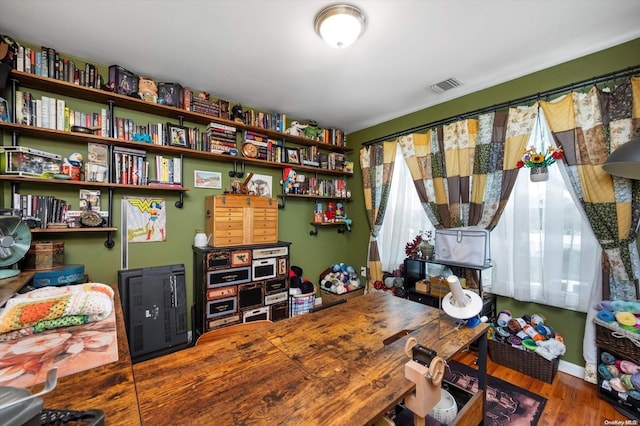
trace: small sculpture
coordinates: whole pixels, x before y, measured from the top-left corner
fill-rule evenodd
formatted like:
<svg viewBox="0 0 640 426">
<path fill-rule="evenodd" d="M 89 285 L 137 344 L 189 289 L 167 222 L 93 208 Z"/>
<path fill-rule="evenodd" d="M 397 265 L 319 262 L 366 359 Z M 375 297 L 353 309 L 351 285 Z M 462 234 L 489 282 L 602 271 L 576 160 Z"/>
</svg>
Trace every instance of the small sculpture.
<svg viewBox="0 0 640 426">
<path fill-rule="evenodd" d="M 298 121 L 292 121 L 290 127 L 285 130 L 285 133 L 294 136 L 304 136 L 304 130 L 306 129 L 307 125 L 300 124 Z"/>
</svg>

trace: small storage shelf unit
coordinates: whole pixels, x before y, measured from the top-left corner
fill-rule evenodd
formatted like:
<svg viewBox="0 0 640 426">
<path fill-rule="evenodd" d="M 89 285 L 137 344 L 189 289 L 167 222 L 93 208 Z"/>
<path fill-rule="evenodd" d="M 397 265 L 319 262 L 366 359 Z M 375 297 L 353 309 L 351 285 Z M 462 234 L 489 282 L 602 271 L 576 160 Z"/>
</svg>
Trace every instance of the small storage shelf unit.
<svg viewBox="0 0 640 426">
<path fill-rule="evenodd" d="M 429 278 L 428 269 L 428 265 L 438 265 L 451 267 L 454 272 L 463 277 L 470 271 L 472 275 L 477 277 L 478 287 L 477 291 L 483 301 L 483 308 L 480 315 L 485 315 L 491 320 L 496 317 L 496 299 L 495 295 L 487 294 L 483 291 L 482 284 L 482 272 L 492 266 L 488 265 L 480 267 L 456 263 L 449 263 L 423 259 L 406 258 L 404 262 L 404 285 L 408 299 L 430 306 L 438 308 L 441 306 L 441 298 L 447 294 L 435 294 L 426 292 L 416 288 L 416 283 Z"/>
<path fill-rule="evenodd" d="M 596 318 L 594 321 L 596 328 L 597 366 L 607 367 L 602 359 L 602 354 L 607 353 L 614 358 L 616 369 L 621 362 L 626 361 L 636 365 L 640 365 L 640 335 L 623 329 L 616 325 L 612 325 Z M 636 422 L 640 421 L 640 400 L 630 397 L 628 389 L 611 385 L 612 378 L 604 376 L 602 372 L 598 367 L 597 380 L 599 397 L 611 404 L 614 408 L 628 418 L 632 419 Z M 624 380 L 623 376 L 629 373 L 619 372 L 618 380 Z"/>
<path fill-rule="evenodd" d="M 289 314 L 289 268 L 290 242 L 278 242 L 270 244 L 239 245 L 230 247 L 193 247 L 194 259 L 194 313 L 193 317 L 194 341 L 205 332 L 230 325 L 257 320 L 268 320 L 275 321 L 287 318 Z"/>
<path fill-rule="evenodd" d="M 311 194 L 283 194 L 278 196 L 283 199 L 283 204 L 278 207 L 284 209 L 285 205 L 285 201 L 287 198 L 292 200 L 299 199 L 312 200 L 316 203 L 320 200 L 326 200 L 339 202 L 343 203 L 343 209 L 345 203 L 352 200 L 348 197 L 326 196 L 319 196 Z M 315 228 L 309 232 L 309 235 L 314 236 L 318 236 L 318 229 L 323 228 L 337 228 L 337 233 L 342 234 L 347 231 L 351 232 L 350 226 L 343 220 L 338 220 L 331 222 L 310 222 L 310 225 Z"/>
</svg>

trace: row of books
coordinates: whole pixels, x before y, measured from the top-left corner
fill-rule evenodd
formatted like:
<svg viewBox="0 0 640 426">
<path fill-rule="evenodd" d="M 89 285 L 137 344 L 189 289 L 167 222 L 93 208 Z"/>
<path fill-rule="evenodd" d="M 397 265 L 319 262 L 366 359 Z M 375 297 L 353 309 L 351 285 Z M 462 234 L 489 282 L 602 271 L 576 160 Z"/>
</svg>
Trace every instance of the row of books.
<svg viewBox="0 0 640 426">
<path fill-rule="evenodd" d="M 245 124 L 261 128 L 284 133 L 286 126 L 286 114 L 271 112 L 262 112 L 251 110 L 243 111 L 243 120 Z"/>
<path fill-rule="evenodd" d="M 70 204 L 64 200 L 59 199 L 52 196 L 44 195 L 20 194 L 15 192 L 14 197 L 14 208 L 19 210 L 21 215 L 24 220 L 30 219 L 34 222 L 36 228 L 46 228 L 49 223 L 61 223 L 65 221 L 67 212 L 71 209 Z"/>
<path fill-rule="evenodd" d="M 156 179 L 151 184 L 181 185 L 182 179 L 182 161 L 179 157 L 171 158 L 155 155 L 155 173 Z"/>
<path fill-rule="evenodd" d="M 146 151 L 137 149 L 114 146 L 112 152 L 112 161 L 113 169 L 111 182 L 118 184 L 139 185 L 147 185 L 149 173 L 149 165 L 146 159 Z"/>
<path fill-rule="evenodd" d="M 327 197 L 341 197 L 346 198 L 348 193 L 345 180 L 341 179 L 320 179 L 313 176 L 309 176 L 302 182 L 295 182 L 294 187 L 297 185 L 300 188 L 296 192 L 303 194 Z"/>
<path fill-rule="evenodd" d="M 59 53 L 53 48 L 43 46 L 39 51 L 18 44 L 18 51 L 13 66 L 16 70 L 30 73 L 93 88 L 102 88 L 104 81 L 96 66 L 90 63 L 85 63 L 84 68 L 78 67 L 74 60 L 61 57 Z M 222 99 L 211 101 L 194 96 L 194 90 L 184 87 L 182 101 L 183 109 L 229 120 L 231 118 L 229 101 Z M 274 112 L 263 112 L 247 109 L 242 112 L 242 120 L 245 124 L 284 133 L 286 128 L 286 114 Z M 329 144 L 339 146 L 346 146 L 346 135 L 342 130 L 333 128 L 326 128 L 316 140 Z M 109 135 L 103 130 L 102 135 Z"/>
<path fill-rule="evenodd" d="M 66 103 L 65 100 L 43 95 L 38 99 L 32 93 L 17 90 L 16 93 L 16 114 L 15 121 L 16 123 L 57 130 L 70 131 L 71 127 L 75 125 L 77 126 L 90 127 L 100 126 L 100 129 L 96 130 L 95 134 L 100 136 L 109 134 L 109 128 L 110 122 L 108 109 L 102 108 L 100 112 L 95 112 L 87 113 L 71 109 Z"/>
<path fill-rule="evenodd" d="M 85 63 L 84 69 L 79 68 L 72 59 L 62 58 L 56 50 L 52 48 L 43 46 L 39 51 L 19 45 L 16 58 L 15 69 L 25 72 L 94 88 L 101 88 L 103 81 L 95 65 L 89 63 Z"/>
</svg>

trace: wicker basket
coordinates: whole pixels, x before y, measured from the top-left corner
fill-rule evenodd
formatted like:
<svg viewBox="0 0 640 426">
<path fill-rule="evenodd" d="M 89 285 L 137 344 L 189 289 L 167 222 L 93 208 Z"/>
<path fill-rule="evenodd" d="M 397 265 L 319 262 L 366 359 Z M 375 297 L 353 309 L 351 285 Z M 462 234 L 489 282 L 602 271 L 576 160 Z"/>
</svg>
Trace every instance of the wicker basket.
<svg viewBox="0 0 640 426">
<path fill-rule="evenodd" d="M 594 321 L 596 324 L 596 345 L 601 348 L 608 350 L 631 360 L 640 360 L 640 335 L 623 329 L 617 326 L 617 323 L 608 323 L 596 318 Z"/>
<path fill-rule="evenodd" d="M 549 360 L 533 352 L 519 349 L 507 344 L 501 343 L 494 340 L 489 340 L 488 345 L 489 355 L 493 361 L 507 367 L 548 383 L 552 383 L 558 369 L 559 361 L 558 357 L 552 360 Z"/>
</svg>

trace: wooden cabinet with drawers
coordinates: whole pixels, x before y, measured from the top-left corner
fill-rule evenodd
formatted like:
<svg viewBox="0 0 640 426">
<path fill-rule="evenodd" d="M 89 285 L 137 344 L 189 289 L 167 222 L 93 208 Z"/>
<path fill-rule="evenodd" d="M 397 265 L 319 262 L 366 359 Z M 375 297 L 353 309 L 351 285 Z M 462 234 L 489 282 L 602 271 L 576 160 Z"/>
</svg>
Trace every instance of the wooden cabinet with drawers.
<svg viewBox="0 0 640 426">
<path fill-rule="evenodd" d="M 233 246 L 251 244 L 274 243 L 278 241 L 278 204 L 277 199 L 247 195 L 225 194 L 221 195 L 209 196 L 205 198 L 205 232 L 211 237 L 209 245 L 217 247 Z"/>
<path fill-rule="evenodd" d="M 289 254 L 290 242 L 278 242 L 276 243 L 222 247 L 194 248 L 194 341 L 204 332 L 229 325 L 263 319 L 275 321 L 289 317 Z"/>
</svg>

